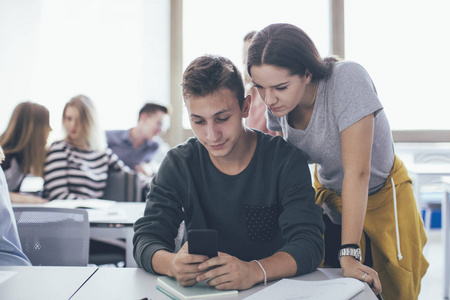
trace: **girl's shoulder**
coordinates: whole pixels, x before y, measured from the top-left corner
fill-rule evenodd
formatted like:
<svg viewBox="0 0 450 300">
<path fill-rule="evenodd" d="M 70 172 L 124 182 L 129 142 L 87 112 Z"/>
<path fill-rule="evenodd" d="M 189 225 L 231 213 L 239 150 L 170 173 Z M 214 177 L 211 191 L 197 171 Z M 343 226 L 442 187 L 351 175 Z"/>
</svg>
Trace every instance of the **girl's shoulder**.
<svg viewBox="0 0 450 300">
<path fill-rule="evenodd" d="M 363 75 L 367 75 L 367 72 L 365 68 L 360 64 L 356 62 L 352 61 L 346 61 L 340 61 L 335 63 L 330 77 L 332 79 L 344 78 L 353 77 L 357 77 Z"/>
<path fill-rule="evenodd" d="M 63 152 L 67 154 L 65 155 L 69 155 L 69 153 L 76 152 L 77 152 L 77 150 L 73 145 L 68 142 L 64 140 L 58 140 L 60 141 L 56 141 L 51 144 L 48 150 L 48 155 L 52 154 L 53 153 L 59 153 Z"/>
<path fill-rule="evenodd" d="M 50 145 L 50 149 L 60 149 L 65 148 L 69 146 L 69 143 L 67 141 L 63 140 L 58 140 L 60 141 L 55 141 Z"/>
</svg>

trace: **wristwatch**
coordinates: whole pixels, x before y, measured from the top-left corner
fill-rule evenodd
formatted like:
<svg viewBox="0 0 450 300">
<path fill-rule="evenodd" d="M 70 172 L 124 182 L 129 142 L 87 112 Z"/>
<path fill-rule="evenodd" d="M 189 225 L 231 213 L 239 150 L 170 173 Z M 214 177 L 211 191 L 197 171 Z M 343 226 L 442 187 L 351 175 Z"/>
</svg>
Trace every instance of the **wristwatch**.
<svg viewBox="0 0 450 300">
<path fill-rule="evenodd" d="M 360 248 L 342 248 L 344 249 L 340 249 L 338 253 L 338 259 L 341 260 L 339 259 L 343 256 L 353 256 L 356 260 L 361 261 L 361 252 Z"/>
</svg>

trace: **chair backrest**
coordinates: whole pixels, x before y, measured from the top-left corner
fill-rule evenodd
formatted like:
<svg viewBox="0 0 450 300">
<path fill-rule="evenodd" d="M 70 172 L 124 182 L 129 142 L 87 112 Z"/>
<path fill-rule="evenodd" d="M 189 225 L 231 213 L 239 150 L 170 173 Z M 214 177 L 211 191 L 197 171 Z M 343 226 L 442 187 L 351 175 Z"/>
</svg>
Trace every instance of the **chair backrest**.
<svg viewBox="0 0 450 300">
<path fill-rule="evenodd" d="M 33 266 L 87 266 L 89 255 L 89 242 L 90 230 L 87 211 L 83 209 L 76 209 L 45 207 L 13 207 L 14 212 L 17 224 L 18 232 L 23 251 L 30 260 Z"/>
<path fill-rule="evenodd" d="M 124 172 L 116 171 L 109 171 L 108 176 L 107 183 L 103 199 L 119 201 L 140 202 L 142 201 L 142 189 L 138 175 Z"/>
</svg>

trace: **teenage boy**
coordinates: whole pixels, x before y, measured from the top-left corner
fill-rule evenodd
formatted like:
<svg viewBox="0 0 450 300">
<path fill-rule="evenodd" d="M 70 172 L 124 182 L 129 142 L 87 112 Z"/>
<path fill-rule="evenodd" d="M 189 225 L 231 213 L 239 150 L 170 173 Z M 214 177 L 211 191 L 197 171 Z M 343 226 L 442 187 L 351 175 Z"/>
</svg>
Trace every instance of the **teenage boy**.
<svg viewBox="0 0 450 300">
<path fill-rule="evenodd" d="M 245 127 L 242 120 L 249 115 L 251 96 L 244 97 L 244 87 L 240 72 L 230 60 L 215 56 L 203 56 L 194 60 L 184 72 L 182 87 L 184 100 L 195 137 L 169 151 L 152 183 L 144 216 L 135 222 L 134 256 L 139 266 L 150 272 L 175 277 L 184 287 L 209 279 L 207 284 L 218 289 L 247 289 L 258 283 L 307 273 L 316 269 L 322 261 L 324 246 L 322 236 L 324 229 L 320 207 L 314 203 L 314 191 L 307 162 L 301 153 L 282 139 Z M 218 233 L 219 256 L 211 258 L 205 256 L 188 254 L 188 242 L 175 254 L 174 239 L 183 220 L 187 229 L 216 229 Z"/>
</svg>

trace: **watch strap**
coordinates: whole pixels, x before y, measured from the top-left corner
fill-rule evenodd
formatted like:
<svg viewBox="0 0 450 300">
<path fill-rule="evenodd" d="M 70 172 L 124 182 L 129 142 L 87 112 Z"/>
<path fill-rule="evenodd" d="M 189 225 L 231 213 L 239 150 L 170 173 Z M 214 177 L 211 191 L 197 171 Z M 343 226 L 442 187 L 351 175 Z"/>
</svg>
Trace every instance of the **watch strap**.
<svg viewBox="0 0 450 300">
<path fill-rule="evenodd" d="M 344 249 L 340 249 L 338 253 L 338 259 L 341 260 L 339 259 L 343 256 L 351 256 L 355 258 L 356 260 L 361 261 L 361 251 L 358 247 L 357 249 L 353 248 L 342 248 Z"/>
<path fill-rule="evenodd" d="M 345 245 L 341 245 L 339 249 L 340 250 L 346 248 L 353 248 L 355 249 L 360 248 L 358 244 L 343 244 Z"/>
</svg>

